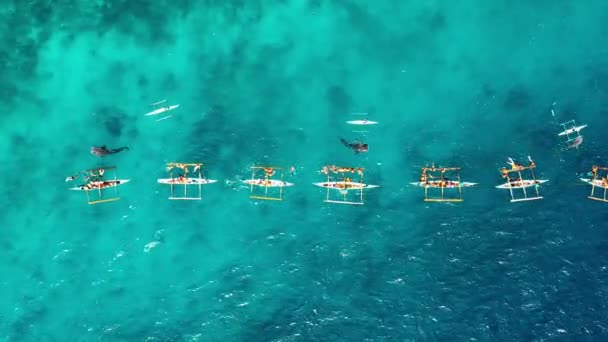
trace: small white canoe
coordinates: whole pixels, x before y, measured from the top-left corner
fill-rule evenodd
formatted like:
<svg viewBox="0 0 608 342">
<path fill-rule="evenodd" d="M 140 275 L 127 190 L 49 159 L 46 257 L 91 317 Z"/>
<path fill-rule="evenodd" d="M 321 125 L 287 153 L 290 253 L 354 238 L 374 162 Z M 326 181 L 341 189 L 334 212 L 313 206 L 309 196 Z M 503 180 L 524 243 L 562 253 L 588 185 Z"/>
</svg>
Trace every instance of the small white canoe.
<svg viewBox="0 0 608 342">
<path fill-rule="evenodd" d="M 125 179 L 123 180 L 114 180 L 100 181 L 96 181 L 90 182 L 86 184 L 71 188 L 68 190 L 84 191 L 88 191 L 108 188 L 113 187 L 124 184 L 130 181 L 130 179 Z"/>
<path fill-rule="evenodd" d="M 365 120 L 356 120 L 346 121 L 347 124 L 358 125 L 371 125 L 378 124 L 378 122 L 374 121 L 367 120 L 363 119 Z"/>
<path fill-rule="evenodd" d="M 354 182 L 337 181 L 335 182 L 327 182 L 313 183 L 313 185 L 326 188 L 333 188 L 339 190 L 357 190 L 375 188 L 379 187 L 379 185 L 371 185 L 362 183 Z"/>
<path fill-rule="evenodd" d="M 249 179 L 247 180 L 243 180 L 243 183 L 250 185 L 260 186 L 265 187 L 283 187 L 292 186 L 295 184 L 291 183 L 273 179 Z"/>
<path fill-rule="evenodd" d="M 580 180 L 588 184 L 593 185 L 597 187 L 604 188 L 608 188 L 601 179 L 596 179 L 596 180 L 585 178 L 580 178 Z"/>
<path fill-rule="evenodd" d="M 157 115 L 170 111 L 179 107 L 179 103 L 178 105 L 173 105 L 166 107 L 159 108 L 152 111 L 144 115 L 146 116 L 150 116 Z"/>
<path fill-rule="evenodd" d="M 158 183 L 163 184 L 178 184 L 182 185 L 197 184 L 195 185 L 202 184 L 200 185 L 211 184 L 217 182 L 217 180 L 206 179 L 192 178 L 186 178 L 181 180 L 178 178 L 169 178 L 165 179 L 157 179 Z"/>
<path fill-rule="evenodd" d="M 450 181 L 446 181 L 446 183 L 443 187 L 444 188 L 457 188 L 459 185 L 460 182 L 460 187 L 471 187 L 476 185 L 479 183 L 466 182 Z M 441 181 L 437 180 L 435 181 L 430 181 L 426 183 L 420 182 L 409 183 L 412 185 L 421 187 L 438 188 L 443 188 L 440 185 Z"/>
<path fill-rule="evenodd" d="M 562 136 L 570 134 L 577 132 L 578 132 L 588 126 L 586 125 L 582 125 L 580 126 L 574 127 L 566 130 L 558 134 L 558 136 Z"/>
<path fill-rule="evenodd" d="M 513 188 L 511 189 L 525 188 L 533 186 L 542 184 L 548 181 L 548 180 L 524 180 L 520 181 L 513 181 L 509 183 L 505 183 L 498 186 L 495 187 L 497 188 L 502 189 L 506 189 Z"/>
</svg>

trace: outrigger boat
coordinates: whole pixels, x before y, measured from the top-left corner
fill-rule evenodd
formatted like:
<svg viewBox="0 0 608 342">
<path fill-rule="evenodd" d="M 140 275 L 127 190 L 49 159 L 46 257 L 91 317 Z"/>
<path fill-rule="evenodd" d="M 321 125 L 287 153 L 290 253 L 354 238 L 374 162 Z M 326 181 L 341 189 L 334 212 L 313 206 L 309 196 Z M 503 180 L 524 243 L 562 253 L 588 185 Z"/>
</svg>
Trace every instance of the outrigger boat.
<svg viewBox="0 0 608 342">
<path fill-rule="evenodd" d="M 462 187 L 472 187 L 477 185 L 477 183 L 469 182 L 462 182 L 460 176 L 460 167 L 440 167 L 436 168 L 434 165 L 430 167 L 423 167 L 421 172 L 420 181 L 411 183 L 409 184 L 416 186 L 425 188 L 425 197 L 424 201 L 429 202 L 462 202 Z M 446 189 L 458 189 L 458 197 L 446 197 Z M 430 189 L 439 189 L 440 195 L 437 197 L 431 197 L 429 193 Z M 448 175 L 453 175 L 449 177 Z"/>
<path fill-rule="evenodd" d="M 539 192 L 539 186 L 549 180 L 537 180 L 534 174 L 534 169 L 536 165 L 529 155 L 528 158 L 529 166 L 523 166 L 514 162 L 511 158 L 508 158 L 508 163 L 511 167 L 510 169 L 504 168 L 499 169 L 499 171 L 506 182 L 495 187 L 499 189 L 508 189 L 510 193 L 511 198 L 510 202 L 528 201 L 533 200 L 538 200 L 543 198 Z M 513 189 L 522 189 L 522 197 L 516 197 Z M 521 172 L 529 171 L 530 177 L 531 178 L 525 179 Z M 530 187 L 534 187 L 534 193 L 529 195 L 526 189 Z M 509 175 L 513 174 L 517 174 L 517 178 L 513 178 Z"/>
<path fill-rule="evenodd" d="M 347 124 L 358 125 L 371 125 L 378 124 L 378 122 L 364 119 L 362 120 L 354 120 L 346 121 Z"/>
<path fill-rule="evenodd" d="M 567 129 L 559 133 L 558 136 L 562 136 L 566 135 L 566 136 L 573 133 L 577 133 L 579 132 L 586 127 L 587 127 L 586 123 L 585 125 L 577 126 Z M 572 120 L 571 123 L 574 124 L 574 120 Z M 564 123 L 560 125 L 564 125 L 568 123 Z"/>
<path fill-rule="evenodd" d="M 327 181 L 323 182 L 313 183 L 313 185 L 325 188 L 327 189 L 326 198 L 323 202 L 332 203 L 348 204 L 357 205 L 363 205 L 363 190 L 375 188 L 379 188 L 379 185 L 372 185 L 363 183 L 364 168 L 342 167 L 331 166 L 324 166 L 320 172 L 327 175 Z M 348 199 L 348 193 L 353 190 L 358 192 L 357 201 Z M 342 199 L 331 199 L 331 190 L 337 190 L 341 195 Z M 359 177 L 358 181 L 354 181 L 345 175 L 356 173 Z M 332 179 L 331 174 L 337 174 L 342 175 L 336 180 Z"/>
<path fill-rule="evenodd" d="M 87 201 L 89 205 L 107 202 L 116 201 L 120 199 L 117 195 L 117 186 L 130 182 L 130 179 L 117 179 L 116 170 L 115 166 L 110 166 L 106 167 L 100 167 L 88 170 L 82 172 L 86 183 L 69 189 L 69 190 L 80 191 L 85 191 L 87 197 Z M 104 198 L 104 192 L 102 191 L 110 188 L 114 188 L 115 192 L 115 197 Z M 103 178 L 107 170 L 114 170 L 114 179 L 106 180 Z M 98 199 L 91 200 L 90 191 L 98 192 Z M 65 181 L 71 181 L 77 178 L 82 173 L 78 173 L 77 175 L 69 177 Z"/>
<path fill-rule="evenodd" d="M 374 125 L 379 123 L 376 121 L 372 121 L 365 118 L 366 119 L 362 119 L 352 120 L 346 121 L 347 124 L 356 125 Z M 352 115 L 362 116 L 366 116 L 369 114 L 367 113 L 352 113 Z"/>
<path fill-rule="evenodd" d="M 217 182 L 216 180 L 207 179 L 203 177 L 202 167 L 203 163 L 190 163 L 172 162 L 166 164 L 166 170 L 170 173 L 170 178 L 163 178 L 156 180 L 160 184 L 168 184 L 171 188 L 170 197 L 167 199 L 174 200 L 202 200 L 202 185 L 211 184 Z M 191 185 L 198 186 L 198 196 L 188 196 L 188 186 Z M 176 196 L 174 190 L 174 186 L 183 184 L 184 188 L 183 196 Z M 196 175 L 196 177 L 188 177 L 189 167 L 193 167 L 193 171 Z M 175 177 L 174 173 L 175 169 L 179 170 L 179 174 Z"/>
<path fill-rule="evenodd" d="M 281 167 L 257 166 L 253 166 L 251 179 L 243 180 L 242 182 L 250 186 L 250 198 L 254 199 L 269 200 L 274 200 L 279 201 L 283 200 L 283 188 L 291 186 L 295 184 L 283 181 L 283 172 Z M 274 188 L 278 188 L 278 195 L 276 196 L 269 195 L 269 191 Z M 280 179 L 276 179 L 270 178 L 275 175 L 278 170 L 280 174 Z M 264 192 L 261 195 L 257 190 L 257 188 L 263 188 Z M 262 173 L 261 177 L 257 174 L 261 172 Z"/>
<path fill-rule="evenodd" d="M 557 134 L 560 137 L 566 137 L 566 140 L 564 141 L 565 149 L 578 148 L 583 142 L 583 137 L 580 133 L 581 130 L 588 126 L 586 124 L 582 125 L 576 125 L 575 120 L 570 120 L 563 123 L 559 124 L 563 130 Z M 555 112 L 551 109 L 552 116 L 555 118 Z"/>
<path fill-rule="evenodd" d="M 166 99 L 152 104 L 150 105 L 153 106 L 154 110 L 150 112 L 145 114 L 145 116 L 152 116 L 161 114 L 175 109 L 179 107 L 179 104 L 175 105 L 163 106 L 159 106 L 162 104 L 166 102 L 167 101 Z"/>
<path fill-rule="evenodd" d="M 587 197 L 590 199 L 604 202 L 608 202 L 607 194 L 608 190 L 608 167 L 593 166 L 591 172 L 592 178 L 580 178 L 580 180 L 592 186 L 590 195 Z M 604 189 L 598 191 L 603 192 L 601 197 L 595 196 L 596 188 Z M 603 171 L 603 175 L 599 174 Z"/>
</svg>

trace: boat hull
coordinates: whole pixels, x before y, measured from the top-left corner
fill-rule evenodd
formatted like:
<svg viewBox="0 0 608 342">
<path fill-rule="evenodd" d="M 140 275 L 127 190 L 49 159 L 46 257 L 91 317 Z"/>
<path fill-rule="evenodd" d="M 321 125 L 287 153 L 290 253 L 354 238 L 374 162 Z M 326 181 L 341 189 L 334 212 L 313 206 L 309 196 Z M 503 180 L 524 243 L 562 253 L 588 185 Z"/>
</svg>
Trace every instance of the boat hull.
<svg viewBox="0 0 608 342">
<path fill-rule="evenodd" d="M 86 186 L 88 185 L 83 185 L 71 188 L 68 190 L 83 191 L 89 191 L 109 188 L 118 186 L 129 182 L 131 180 L 129 179 L 124 179 L 122 180 L 115 180 L 103 181 L 99 182 L 99 185 L 92 185 L 88 187 Z"/>
<path fill-rule="evenodd" d="M 249 179 L 247 180 L 243 180 L 243 184 L 244 183 L 248 185 L 266 187 L 283 187 L 292 186 L 295 184 L 278 180 L 268 179 L 270 180 L 262 179 Z"/>
<path fill-rule="evenodd" d="M 348 124 L 359 125 L 372 125 L 377 124 L 379 123 L 375 121 L 365 120 L 353 120 L 345 122 Z"/>
<path fill-rule="evenodd" d="M 600 179 L 593 180 L 593 179 L 584 178 L 580 178 L 580 180 L 588 184 L 598 187 L 606 189 L 608 188 L 608 186 L 604 185 L 603 181 Z"/>
<path fill-rule="evenodd" d="M 325 188 L 330 188 L 340 190 L 358 190 L 365 189 L 378 188 L 380 185 L 373 185 L 361 183 L 353 182 L 348 182 L 340 181 L 338 182 L 325 182 L 313 183 L 313 185 Z"/>
<path fill-rule="evenodd" d="M 146 116 L 150 116 L 157 115 L 170 111 L 179 107 L 179 105 L 172 105 L 168 107 L 159 108 L 144 115 Z"/>
<path fill-rule="evenodd" d="M 461 182 L 453 181 L 455 182 L 448 181 L 446 185 L 442 187 L 440 184 L 441 181 L 431 181 L 427 183 L 420 182 L 416 182 L 410 183 L 412 185 L 421 187 L 436 188 L 458 188 L 460 183 L 460 187 L 472 187 L 477 185 L 479 183 L 465 182 Z"/>
<path fill-rule="evenodd" d="M 567 130 L 559 133 L 558 136 L 563 136 L 577 132 L 578 132 L 588 126 L 586 125 L 581 125 Z"/>
<path fill-rule="evenodd" d="M 174 184 L 185 185 L 199 185 L 211 184 L 217 182 L 217 180 L 205 179 L 193 178 L 189 178 L 184 181 L 180 181 L 179 179 L 175 178 L 168 178 L 166 179 L 158 179 L 157 182 L 161 184 Z"/>
<path fill-rule="evenodd" d="M 520 189 L 542 184 L 548 181 L 549 180 L 524 180 L 522 181 L 515 181 L 508 183 L 503 184 L 496 186 L 496 188 L 501 189 Z"/>
</svg>

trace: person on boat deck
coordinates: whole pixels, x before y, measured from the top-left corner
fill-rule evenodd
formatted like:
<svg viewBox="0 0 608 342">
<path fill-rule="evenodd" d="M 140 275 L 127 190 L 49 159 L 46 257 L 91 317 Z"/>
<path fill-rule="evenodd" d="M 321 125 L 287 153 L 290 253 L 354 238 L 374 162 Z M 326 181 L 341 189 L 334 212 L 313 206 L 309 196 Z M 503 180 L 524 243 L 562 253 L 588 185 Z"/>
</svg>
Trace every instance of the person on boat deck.
<svg viewBox="0 0 608 342">
<path fill-rule="evenodd" d="M 594 178 L 596 177 L 598 169 L 598 166 L 593 166 L 591 171 Z"/>
<path fill-rule="evenodd" d="M 503 167 L 503 168 L 500 169 L 501 174 L 503 178 L 508 178 L 508 171 L 507 169 Z"/>
<path fill-rule="evenodd" d="M 275 173 L 274 169 L 269 167 L 268 168 L 264 168 L 264 172 L 265 172 L 267 177 L 272 177 Z"/>
<path fill-rule="evenodd" d="M 522 167 L 522 165 L 518 164 L 510 157 L 509 157 L 507 162 L 511 167 L 512 170 L 520 170 Z"/>
<path fill-rule="evenodd" d="M 428 184 L 428 181 L 426 176 L 426 172 L 423 171 L 420 176 L 420 183 L 422 184 L 426 184 L 424 185 Z"/>
<path fill-rule="evenodd" d="M 602 177 L 602 186 L 607 187 L 608 187 L 608 177 Z"/>
</svg>

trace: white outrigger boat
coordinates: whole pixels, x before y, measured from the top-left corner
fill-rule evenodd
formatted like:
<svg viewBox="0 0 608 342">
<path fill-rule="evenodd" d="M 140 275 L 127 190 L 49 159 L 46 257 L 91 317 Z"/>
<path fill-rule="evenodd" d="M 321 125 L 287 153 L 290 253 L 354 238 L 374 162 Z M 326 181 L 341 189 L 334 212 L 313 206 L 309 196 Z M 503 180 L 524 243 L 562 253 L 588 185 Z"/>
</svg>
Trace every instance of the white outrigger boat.
<svg viewBox="0 0 608 342">
<path fill-rule="evenodd" d="M 281 167 L 257 166 L 252 166 L 252 174 L 250 179 L 244 180 L 242 182 L 250 186 L 250 198 L 254 199 L 279 201 L 283 200 L 283 188 L 294 186 L 294 184 L 283 180 L 283 172 Z M 278 170 L 280 174 L 280 179 L 274 179 L 272 178 Z M 278 189 L 278 196 L 269 195 L 269 192 L 276 192 L 274 188 Z M 263 194 L 260 193 L 259 188 L 263 188 Z M 256 175 L 261 172 L 261 177 Z"/>
<path fill-rule="evenodd" d="M 116 201 L 120 199 L 117 195 L 117 187 L 129 182 L 131 179 L 117 179 L 116 170 L 114 166 L 106 166 L 83 171 L 86 183 L 75 187 L 69 188 L 69 190 L 78 191 L 84 191 L 87 196 L 87 201 L 89 205 L 107 202 Z M 103 191 L 110 188 L 114 188 L 116 197 L 104 198 Z M 107 180 L 103 179 L 104 173 L 109 170 L 114 170 L 114 179 Z M 91 201 L 90 192 L 94 191 L 98 193 L 98 199 Z M 78 173 L 77 175 L 68 178 L 66 181 L 72 181 L 82 173 Z"/>
<path fill-rule="evenodd" d="M 586 123 L 585 125 L 578 126 L 567 129 L 559 133 L 558 132 L 558 136 L 566 136 L 570 134 L 579 132 L 586 127 L 587 127 Z"/>
<path fill-rule="evenodd" d="M 324 182 L 313 183 L 313 185 L 327 189 L 325 202 L 329 203 L 333 203 L 357 205 L 363 205 L 363 190 L 378 188 L 378 185 L 367 184 L 363 182 L 364 168 L 340 167 L 332 166 L 324 166 L 320 172 L 327 175 L 327 180 Z M 333 190 L 337 190 L 341 197 L 341 199 L 333 199 L 332 196 Z M 357 181 L 353 181 L 351 178 L 346 176 L 348 174 L 356 174 L 360 177 Z M 356 200 L 352 199 L 348 199 L 349 195 L 354 191 L 357 193 Z M 333 174 L 339 174 L 338 180 L 333 180 L 331 176 Z"/>
<path fill-rule="evenodd" d="M 167 199 L 174 200 L 202 200 L 202 185 L 212 184 L 217 182 L 217 180 L 207 179 L 203 177 L 202 167 L 203 163 L 190 163 L 172 162 L 167 164 L 166 170 L 170 173 L 170 178 L 161 178 L 156 180 L 160 184 L 170 185 L 171 189 L 170 195 Z M 175 185 L 184 185 L 184 191 L 183 196 L 176 196 L 174 190 Z M 188 186 L 198 186 L 198 196 L 192 196 L 188 195 Z M 197 177 L 188 177 L 189 167 L 193 167 L 193 172 L 197 173 Z M 174 177 L 173 173 L 175 169 L 179 170 L 182 173 L 176 177 Z"/>
<path fill-rule="evenodd" d="M 528 155 L 529 166 L 523 166 L 515 163 L 510 157 L 508 163 L 512 169 L 502 168 L 498 170 L 506 181 L 504 184 L 502 184 L 495 187 L 499 189 L 508 189 L 511 197 L 510 202 L 518 202 L 523 201 L 538 200 L 544 198 L 540 194 L 539 189 L 542 184 L 548 182 L 548 180 L 541 179 L 537 180 L 534 174 L 534 169 L 536 165 L 529 155 Z M 515 197 L 514 189 L 521 189 L 523 196 L 519 197 Z M 522 172 L 529 171 L 529 178 L 527 179 L 523 177 Z M 533 194 L 529 194 L 526 189 L 532 187 L 533 187 Z M 512 173 L 516 173 L 517 177 L 513 178 L 509 175 Z"/>
<path fill-rule="evenodd" d="M 175 109 L 179 107 L 180 106 L 179 104 L 175 105 L 163 106 L 158 106 L 166 102 L 167 101 L 166 99 L 152 104 L 150 105 L 153 106 L 154 110 L 145 114 L 145 116 L 152 116 L 161 114 Z"/>
<path fill-rule="evenodd" d="M 570 149 L 574 148 L 578 149 L 578 148 L 583 142 L 583 137 L 580 133 L 580 131 L 588 126 L 586 124 L 582 125 L 576 125 L 575 120 L 570 120 L 558 125 L 562 126 L 563 131 L 556 134 L 560 137 L 565 137 L 566 139 L 564 143 L 565 145 L 565 149 Z M 554 112 L 552 109 L 552 114 L 555 118 Z"/>
<path fill-rule="evenodd" d="M 435 167 L 434 164 L 430 167 L 423 167 L 421 171 L 420 180 L 409 184 L 424 188 L 425 195 L 424 202 L 462 202 L 462 187 L 474 187 L 479 183 L 467 182 L 462 182 L 460 175 L 461 167 Z M 453 196 L 455 190 L 457 190 L 457 196 Z M 435 195 L 436 196 L 431 196 L 431 192 Z"/>
</svg>

